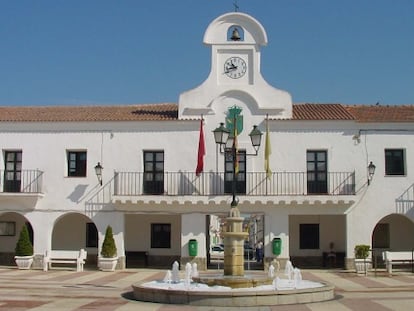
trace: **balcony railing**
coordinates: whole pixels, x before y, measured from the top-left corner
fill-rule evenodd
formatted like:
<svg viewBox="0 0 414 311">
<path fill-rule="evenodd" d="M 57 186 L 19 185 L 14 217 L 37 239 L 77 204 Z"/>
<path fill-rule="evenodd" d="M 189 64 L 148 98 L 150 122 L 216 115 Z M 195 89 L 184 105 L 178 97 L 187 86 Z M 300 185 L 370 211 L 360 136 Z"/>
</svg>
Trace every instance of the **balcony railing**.
<svg viewBox="0 0 414 311">
<path fill-rule="evenodd" d="M 0 170 L 0 192 L 5 193 L 41 193 L 43 172 L 38 170 L 26 170 L 9 172 L 4 170 Z"/>
<path fill-rule="evenodd" d="M 226 187 L 226 183 L 224 178 L 225 174 L 211 172 L 203 173 L 198 177 L 192 172 L 164 172 L 162 180 L 148 180 L 144 179 L 146 173 L 140 172 L 116 172 L 114 178 L 114 195 L 121 196 L 137 196 L 159 194 L 159 195 L 182 196 L 188 195 L 197 196 L 214 196 L 223 195 L 231 193 Z M 239 195 L 258 196 L 286 196 L 315 195 L 355 195 L 355 172 L 333 172 L 327 173 L 325 181 L 316 183 L 307 179 L 307 172 L 274 172 L 268 179 L 263 171 L 258 173 L 246 173 L 245 180 L 238 180 L 238 183 L 244 183 L 245 192 L 237 194 Z"/>
<path fill-rule="evenodd" d="M 405 214 L 413 208 L 414 208 L 414 184 L 413 184 L 407 189 L 395 200 L 397 212 L 403 214 Z"/>
</svg>

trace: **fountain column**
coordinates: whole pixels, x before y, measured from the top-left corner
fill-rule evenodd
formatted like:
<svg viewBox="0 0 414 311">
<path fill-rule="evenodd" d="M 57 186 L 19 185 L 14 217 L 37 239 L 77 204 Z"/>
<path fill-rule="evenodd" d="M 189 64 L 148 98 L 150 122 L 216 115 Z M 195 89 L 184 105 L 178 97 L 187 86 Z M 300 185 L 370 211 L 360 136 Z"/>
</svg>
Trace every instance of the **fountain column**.
<svg viewBox="0 0 414 311">
<path fill-rule="evenodd" d="M 240 210 L 236 207 L 232 207 L 229 213 L 229 215 L 226 219 L 227 223 L 227 229 L 224 235 L 224 276 L 244 276 L 244 243 L 245 239 L 248 235 L 248 233 L 243 231 L 243 222 L 244 218 L 240 216 Z"/>
</svg>

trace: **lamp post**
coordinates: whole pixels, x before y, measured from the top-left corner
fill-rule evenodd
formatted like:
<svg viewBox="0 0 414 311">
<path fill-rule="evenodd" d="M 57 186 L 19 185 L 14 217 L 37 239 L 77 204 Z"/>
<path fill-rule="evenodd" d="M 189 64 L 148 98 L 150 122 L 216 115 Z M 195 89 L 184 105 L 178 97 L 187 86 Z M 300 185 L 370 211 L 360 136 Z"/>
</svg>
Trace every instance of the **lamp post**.
<svg viewBox="0 0 414 311">
<path fill-rule="evenodd" d="M 100 163 L 99 161 L 95 167 L 94 166 L 95 170 L 95 172 L 99 183 L 102 187 L 103 182 L 102 184 L 102 172 L 103 168 Z"/>
<path fill-rule="evenodd" d="M 232 166 L 232 199 L 230 212 L 226 220 L 227 228 L 224 234 L 224 275 L 227 276 L 239 277 L 244 276 L 244 242 L 249 233 L 243 231 L 243 224 L 244 218 L 240 216 L 240 210 L 237 208 L 238 202 L 236 195 L 236 181 L 238 173 L 238 149 L 237 140 L 238 134 L 242 132 L 243 126 L 240 107 L 235 106 L 229 109 L 226 120 L 227 128 L 222 122 L 213 132 L 216 144 L 219 146 L 220 153 L 226 153 L 231 156 Z M 255 153 L 249 155 L 257 156 L 260 146 L 262 133 L 255 125 L 249 135 L 254 149 Z"/>
<path fill-rule="evenodd" d="M 367 168 L 368 170 L 368 178 L 367 182 L 368 186 L 369 186 L 372 179 L 375 173 L 376 166 L 372 163 L 372 162 L 371 160 Z"/>
</svg>

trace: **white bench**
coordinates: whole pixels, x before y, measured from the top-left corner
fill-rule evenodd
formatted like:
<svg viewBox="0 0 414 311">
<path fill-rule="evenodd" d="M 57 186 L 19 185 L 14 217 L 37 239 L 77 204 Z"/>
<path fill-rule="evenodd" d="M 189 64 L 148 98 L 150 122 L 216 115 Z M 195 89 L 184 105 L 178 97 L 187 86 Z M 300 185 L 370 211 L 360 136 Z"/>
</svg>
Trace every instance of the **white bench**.
<svg viewBox="0 0 414 311">
<path fill-rule="evenodd" d="M 385 262 L 387 271 L 391 274 L 392 272 L 392 265 L 395 264 L 413 264 L 413 252 L 409 251 L 385 251 L 382 253 L 383 259 Z"/>
<path fill-rule="evenodd" d="M 83 249 L 78 251 L 66 250 L 54 250 L 46 251 L 45 256 L 43 260 L 43 270 L 46 271 L 51 268 L 51 264 L 53 263 L 76 264 L 76 268 L 78 272 L 83 270 L 83 266 L 85 262 L 87 256 L 87 252 Z"/>
</svg>

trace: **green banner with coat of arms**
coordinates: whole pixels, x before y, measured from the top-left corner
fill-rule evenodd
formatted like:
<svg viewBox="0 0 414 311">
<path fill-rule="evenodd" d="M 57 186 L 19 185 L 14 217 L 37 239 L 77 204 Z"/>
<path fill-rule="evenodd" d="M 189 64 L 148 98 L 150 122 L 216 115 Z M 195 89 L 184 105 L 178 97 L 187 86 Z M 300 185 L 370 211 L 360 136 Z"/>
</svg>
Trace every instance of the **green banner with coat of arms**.
<svg viewBox="0 0 414 311">
<path fill-rule="evenodd" d="M 237 106 L 232 106 L 234 107 L 229 108 L 226 117 L 226 128 L 230 131 L 230 135 L 233 136 L 235 132 L 237 137 L 242 131 L 243 129 L 243 117 L 241 114 L 242 108 Z M 235 123 L 236 127 L 233 127 Z"/>
</svg>

